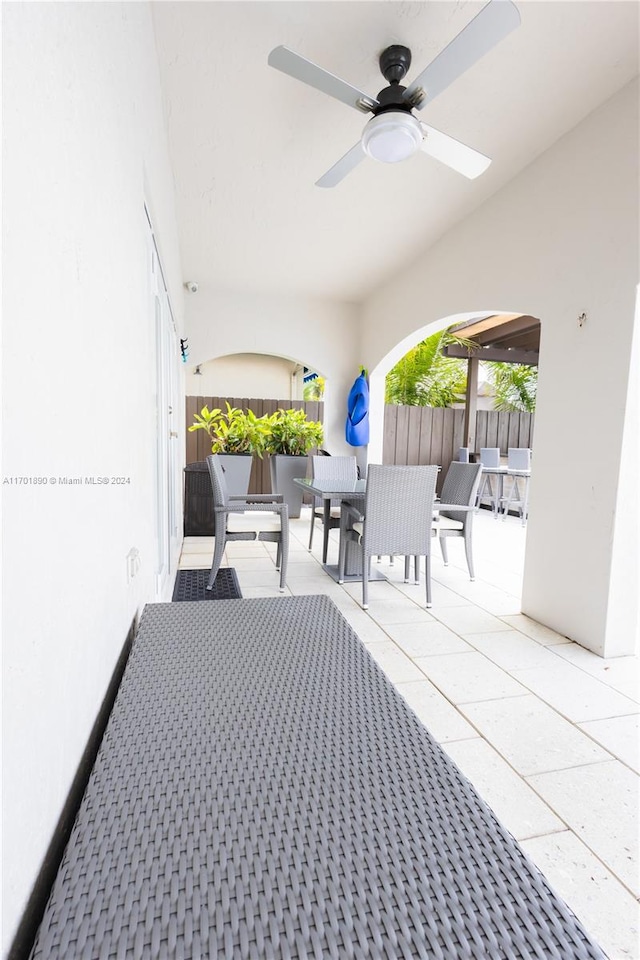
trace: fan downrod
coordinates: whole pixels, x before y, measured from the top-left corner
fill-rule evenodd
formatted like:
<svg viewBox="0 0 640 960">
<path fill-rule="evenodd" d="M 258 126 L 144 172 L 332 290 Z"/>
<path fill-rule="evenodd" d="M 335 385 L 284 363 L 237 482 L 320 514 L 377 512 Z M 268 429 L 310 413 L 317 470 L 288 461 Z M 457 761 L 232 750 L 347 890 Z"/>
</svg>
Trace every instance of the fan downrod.
<svg viewBox="0 0 640 960">
<path fill-rule="evenodd" d="M 389 84 L 395 84 L 400 82 L 404 77 L 408 71 L 411 63 L 411 53 L 410 49 L 402 45 L 392 45 L 383 50 L 380 55 L 379 62 L 380 69 L 383 75 Z"/>
</svg>

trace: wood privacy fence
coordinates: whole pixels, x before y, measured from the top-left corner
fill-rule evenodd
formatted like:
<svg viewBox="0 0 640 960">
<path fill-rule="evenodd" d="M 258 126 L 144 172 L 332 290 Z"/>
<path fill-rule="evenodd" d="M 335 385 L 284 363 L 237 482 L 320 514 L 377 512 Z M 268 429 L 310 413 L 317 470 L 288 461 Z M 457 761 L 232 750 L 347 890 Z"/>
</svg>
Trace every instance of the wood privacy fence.
<svg viewBox="0 0 640 960">
<path fill-rule="evenodd" d="M 383 463 L 412 464 L 440 463 L 445 473 L 451 460 L 455 459 L 459 448 L 464 445 L 464 409 L 437 408 L 387 405 L 385 409 Z M 477 411 L 475 452 L 484 447 L 500 447 L 501 455 L 506 456 L 509 447 L 532 447 L 534 416 L 528 413 L 488 411 Z"/>
<path fill-rule="evenodd" d="M 439 489 L 451 461 L 456 458 L 458 449 L 463 445 L 465 409 L 386 405 L 384 422 L 383 462 L 391 464 L 439 464 L 442 468 L 439 477 Z M 532 447 L 534 420 L 533 414 L 490 411 L 478 411 L 476 422 L 476 452 L 482 447 L 500 447 L 501 455 L 506 456 L 509 447 Z M 210 409 L 217 407 L 224 409 L 226 400 L 233 406 L 252 410 L 258 416 L 275 412 L 279 408 L 303 408 L 310 419 L 323 421 L 324 405 L 320 400 L 312 402 L 260 399 L 204 397 L 186 397 L 186 426 L 192 425 L 195 414 L 206 404 Z M 203 460 L 210 452 L 210 442 L 205 431 L 186 432 L 186 463 Z M 250 493 L 271 493 L 268 455 L 262 459 L 254 458 L 250 487 Z"/>
</svg>

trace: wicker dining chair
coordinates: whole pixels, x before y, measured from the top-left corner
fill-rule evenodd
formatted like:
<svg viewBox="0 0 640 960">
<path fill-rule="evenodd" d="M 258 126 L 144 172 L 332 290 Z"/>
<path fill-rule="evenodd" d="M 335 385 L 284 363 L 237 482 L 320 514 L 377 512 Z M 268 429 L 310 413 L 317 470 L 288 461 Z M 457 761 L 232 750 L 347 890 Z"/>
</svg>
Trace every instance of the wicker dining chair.
<svg viewBox="0 0 640 960">
<path fill-rule="evenodd" d="M 362 607 L 368 610 L 368 582 L 372 555 L 397 555 L 405 557 L 405 580 L 408 580 L 410 556 L 414 558 L 416 584 L 419 579 L 420 557 L 424 555 L 426 562 L 426 606 L 431 607 L 431 584 L 430 567 L 433 513 L 438 466 L 390 465 L 373 465 L 368 466 L 364 507 L 343 502 L 341 514 L 339 563 L 339 582 L 343 583 L 348 544 L 358 544 L 362 554 Z"/>
<path fill-rule="evenodd" d="M 357 462 L 355 456 L 322 456 L 312 456 L 312 478 L 322 483 L 350 483 L 357 481 Z M 325 521 L 324 501 L 314 496 L 311 512 L 311 522 L 308 549 L 311 550 L 312 546 L 315 524 L 318 519 L 323 523 L 323 545 L 322 562 L 326 564 L 327 558 L 329 533 L 331 529 L 340 527 L 340 500 L 332 500 L 328 522 Z"/>
<path fill-rule="evenodd" d="M 213 560 L 207 590 L 212 589 L 219 570 L 227 541 L 259 540 L 277 543 L 276 567 L 280 572 L 280 591 L 285 591 L 289 541 L 288 507 L 281 494 L 234 496 L 228 494 L 222 463 L 217 455 L 208 455 L 207 462 L 213 490 L 215 542 Z M 262 518 L 256 525 L 257 518 L 250 515 L 255 513 L 276 515 Z"/>
<path fill-rule="evenodd" d="M 471 581 L 475 580 L 472 535 L 474 514 L 476 510 L 476 502 L 483 469 L 482 463 L 471 464 L 452 461 L 445 477 L 440 496 L 439 511 L 432 533 L 439 538 L 444 564 L 448 566 L 447 538 L 458 537 L 464 538 L 466 558 Z"/>
</svg>

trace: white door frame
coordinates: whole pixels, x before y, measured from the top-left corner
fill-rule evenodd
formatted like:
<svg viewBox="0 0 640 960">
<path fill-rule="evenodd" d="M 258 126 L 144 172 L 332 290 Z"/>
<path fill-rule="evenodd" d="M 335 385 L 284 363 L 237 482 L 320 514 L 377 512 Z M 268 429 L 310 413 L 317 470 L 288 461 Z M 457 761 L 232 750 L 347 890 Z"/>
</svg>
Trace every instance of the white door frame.
<svg viewBox="0 0 640 960">
<path fill-rule="evenodd" d="M 150 274 L 150 308 L 153 326 L 153 342 L 155 346 L 156 449 L 155 454 L 155 526 L 156 555 L 154 563 L 156 600 L 169 600 L 180 549 L 178 516 L 181 500 L 177 487 L 177 456 L 176 441 L 180 438 L 177 424 L 179 388 L 179 363 L 178 336 L 149 215 L 145 206 L 149 230 L 148 239 Z"/>
</svg>

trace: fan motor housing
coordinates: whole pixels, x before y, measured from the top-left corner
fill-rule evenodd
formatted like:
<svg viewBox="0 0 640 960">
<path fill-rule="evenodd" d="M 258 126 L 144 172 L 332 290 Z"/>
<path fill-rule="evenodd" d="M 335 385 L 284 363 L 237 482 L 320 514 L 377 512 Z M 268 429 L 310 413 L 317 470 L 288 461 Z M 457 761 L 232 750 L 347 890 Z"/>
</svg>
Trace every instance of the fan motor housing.
<svg viewBox="0 0 640 960">
<path fill-rule="evenodd" d="M 379 62 L 380 69 L 383 75 L 389 84 L 395 84 L 402 80 L 408 71 L 411 63 L 411 52 L 408 47 L 401 45 L 392 45 L 383 50 L 380 55 Z"/>
<path fill-rule="evenodd" d="M 380 54 L 379 63 L 381 71 L 387 80 L 389 85 L 377 94 L 378 104 L 372 112 L 377 116 L 389 110 L 411 112 L 412 104 L 407 102 L 403 97 L 406 87 L 400 84 L 411 64 L 411 53 L 408 47 L 400 45 L 393 45 L 388 47 Z"/>
</svg>

